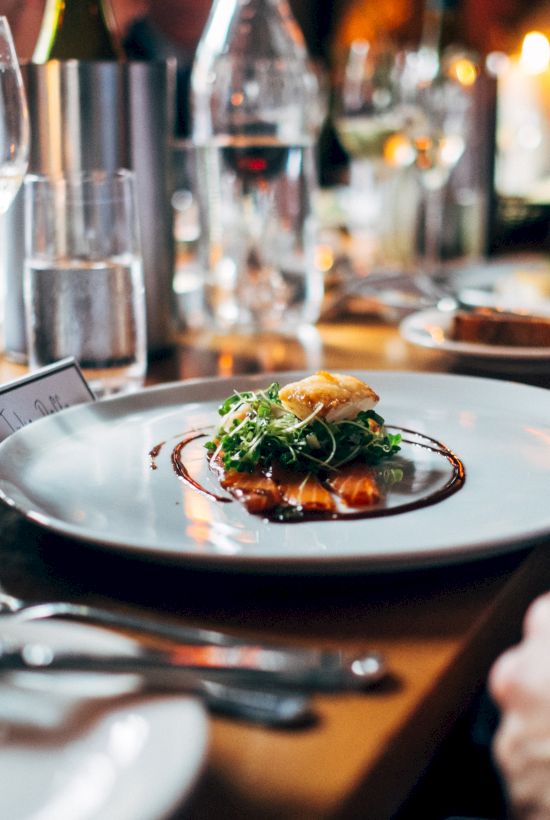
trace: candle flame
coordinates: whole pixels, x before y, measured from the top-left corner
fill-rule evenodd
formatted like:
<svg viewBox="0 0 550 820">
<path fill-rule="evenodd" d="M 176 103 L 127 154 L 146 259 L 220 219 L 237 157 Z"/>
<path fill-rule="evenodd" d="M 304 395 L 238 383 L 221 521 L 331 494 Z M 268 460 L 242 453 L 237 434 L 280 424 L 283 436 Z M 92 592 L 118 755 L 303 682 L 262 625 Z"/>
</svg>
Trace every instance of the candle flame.
<svg viewBox="0 0 550 820">
<path fill-rule="evenodd" d="M 540 32 L 533 31 L 526 34 L 522 42 L 521 53 L 519 61 L 520 65 L 525 72 L 532 75 L 540 74 L 547 70 L 550 64 L 550 43 L 547 37 Z"/>
<path fill-rule="evenodd" d="M 454 60 L 453 60 L 449 68 L 450 75 L 459 82 L 462 86 L 469 87 L 474 85 L 478 76 L 478 69 L 474 62 L 466 57 L 460 57 Z"/>
</svg>

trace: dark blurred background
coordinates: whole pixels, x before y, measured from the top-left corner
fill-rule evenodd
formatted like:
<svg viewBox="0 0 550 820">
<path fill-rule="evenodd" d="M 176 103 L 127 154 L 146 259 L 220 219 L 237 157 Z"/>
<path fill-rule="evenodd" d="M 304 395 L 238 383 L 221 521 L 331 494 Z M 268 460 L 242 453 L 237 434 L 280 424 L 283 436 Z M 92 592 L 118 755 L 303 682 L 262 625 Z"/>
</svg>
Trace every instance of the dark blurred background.
<svg viewBox="0 0 550 820">
<path fill-rule="evenodd" d="M 375 38 L 389 35 L 401 42 L 415 42 L 419 37 L 423 7 L 421 0 L 291 0 L 290 4 L 301 25 L 313 56 L 326 60 L 355 37 Z M 509 51 L 516 47 L 522 33 L 534 27 L 540 30 L 550 30 L 550 2 L 545 0 L 470 0 L 459 0 L 458 4 L 462 26 L 464 41 L 480 53 L 498 50 Z M 122 34 L 126 33 L 134 20 L 152 13 L 165 29 L 164 34 L 176 42 L 189 46 L 195 41 L 210 5 L 207 0 L 111 0 Z M 0 13 L 7 16 L 14 30 L 19 55 L 22 60 L 31 57 L 43 10 L 44 0 L 0 0 Z"/>
<path fill-rule="evenodd" d="M 356 38 L 377 42 L 390 40 L 397 44 L 413 46 L 419 44 L 426 5 L 437 0 L 289 0 L 304 33 L 311 55 L 328 80 L 334 78 L 351 42 Z M 176 58 L 179 64 L 177 137 L 187 137 L 189 132 L 188 84 L 193 55 L 211 6 L 211 0 L 111 0 L 121 37 L 129 59 Z M 550 0 L 455 0 L 445 0 L 453 6 L 456 39 L 478 56 L 482 66 L 485 56 L 492 52 L 517 53 L 526 32 L 535 29 L 550 37 Z M 492 252 L 515 248 L 547 248 L 550 244 L 550 198 L 546 194 L 543 202 L 526 205 L 522 199 L 507 192 L 506 196 L 494 196 L 489 200 L 487 221 L 490 226 L 485 250 Z M 0 13 L 7 16 L 13 30 L 19 57 L 23 60 L 31 60 L 46 0 L 0 0 Z M 337 138 L 331 120 L 327 118 L 319 138 L 320 180 L 323 187 L 344 182 L 349 160 Z M 477 125 L 494 138 L 495 128 L 490 126 L 494 96 L 481 98 Z M 488 190 L 492 187 L 493 172 L 487 164 L 484 185 Z M 495 156 L 495 143 L 491 142 L 487 155 Z"/>
</svg>

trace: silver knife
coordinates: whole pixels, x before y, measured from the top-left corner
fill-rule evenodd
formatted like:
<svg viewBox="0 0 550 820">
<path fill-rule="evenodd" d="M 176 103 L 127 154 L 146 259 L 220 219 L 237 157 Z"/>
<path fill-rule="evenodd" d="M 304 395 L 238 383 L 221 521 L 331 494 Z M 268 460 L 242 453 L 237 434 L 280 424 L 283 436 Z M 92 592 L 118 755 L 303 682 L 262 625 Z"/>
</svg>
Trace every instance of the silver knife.
<svg viewBox="0 0 550 820">
<path fill-rule="evenodd" d="M 0 628 L 0 672 L 34 671 L 71 671 L 138 674 L 151 686 L 190 687 L 197 678 L 234 685 L 279 687 L 304 690 L 339 691 L 362 689 L 379 681 L 386 672 L 385 661 L 379 653 L 371 652 L 361 655 L 331 650 L 281 649 L 250 645 L 225 647 L 188 644 L 178 644 L 168 650 L 139 648 L 133 653 L 105 653 L 59 649 L 39 640 L 19 640 L 8 634 L 3 635 Z"/>
</svg>

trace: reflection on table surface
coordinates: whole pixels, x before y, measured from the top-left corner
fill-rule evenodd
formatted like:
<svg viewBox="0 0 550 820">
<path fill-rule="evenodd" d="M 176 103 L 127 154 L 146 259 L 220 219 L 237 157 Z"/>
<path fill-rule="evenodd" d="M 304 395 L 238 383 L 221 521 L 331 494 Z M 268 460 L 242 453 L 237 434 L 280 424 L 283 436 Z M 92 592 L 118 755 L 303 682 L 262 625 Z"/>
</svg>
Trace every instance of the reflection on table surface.
<svg viewBox="0 0 550 820">
<path fill-rule="evenodd" d="M 151 361 L 147 383 L 152 384 L 182 379 L 289 371 L 295 370 L 314 371 L 321 368 L 343 373 L 354 369 L 367 371 L 386 370 L 393 371 L 446 372 L 496 378 L 507 378 L 545 387 L 550 387 L 550 367 L 534 374 L 530 371 L 526 374 L 519 363 L 517 373 L 509 370 L 504 376 L 476 360 L 470 362 L 443 355 L 439 352 L 413 347 L 401 337 L 395 323 L 390 323 L 379 316 L 371 315 L 364 318 L 355 316 L 340 321 L 328 322 L 306 329 L 299 338 L 274 334 L 248 336 L 218 335 L 203 331 L 195 331 L 180 335 L 179 343 L 169 356 Z"/>
<path fill-rule="evenodd" d="M 480 687 L 495 656 L 517 637 L 523 612 L 531 599 L 550 585 L 550 572 L 543 545 L 501 557 L 448 568 L 368 576 L 308 577 L 243 575 L 169 567 L 92 548 L 42 530 L 3 506 L 0 510 L 0 583 L 11 594 L 34 599 L 63 598 L 103 604 L 124 610 L 142 609 L 181 622 L 224 627 L 238 634 L 327 647 L 381 650 L 388 660 L 392 675 L 378 688 L 367 693 L 315 696 L 316 722 L 296 731 L 275 731 L 217 716 L 211 720 L 211 740 L 207 768 L 189 807 L 175 816 L 240 818 L 388 818 L 395 815 Z M 301 339 L 216 337 L 200 332 L 182 334 L 173 352 L 150 363 L 148 383 L 238 373 L 323 368 L 343 372 L 353 369 L 459 372 L 456 363 L 431 351 L 413 348 L 401 339 L 395 327 L 378 320 L 353 320 L 322 324 Z M 25 369 L 3 362 L 0 367 L 1 380 L 20 375 Z M 530 382 L 549 387 L 549 375 L 530 376 Z"/>
</svg>

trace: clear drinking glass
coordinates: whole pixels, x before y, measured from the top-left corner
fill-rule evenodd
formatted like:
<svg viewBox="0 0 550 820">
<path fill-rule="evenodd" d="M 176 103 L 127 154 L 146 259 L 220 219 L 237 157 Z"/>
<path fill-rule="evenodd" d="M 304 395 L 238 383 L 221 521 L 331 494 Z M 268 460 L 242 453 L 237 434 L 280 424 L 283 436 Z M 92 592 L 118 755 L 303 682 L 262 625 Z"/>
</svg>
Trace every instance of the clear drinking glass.
<svg viewBox="0 0 550 820">
<path fill-rule="evenodd" d="M 3 227 L 1 218 L 7 211 L 19 189 L 28 166 L 29 146 L 30 142 L 28 112 L 25 92 L 9 25 L 6 17 L 0 16 L 0 227 Z M 5 292 L 5 270 L 0 272 L 0 330 L 4 326 Z"/>
<path fill-rule="evenodd" d="M 173 233 L 175 252 L 175 265 L 173 287 L 177 308 L 178 320 L 183 328 L 201 328 L 204 323 L 203 296 L 203 276 L 199 258 L 200 225 L 196 186 L 195 161 L 195 151 L 191 140 L 176 140 L 172 145 L 172 167 L 174 186 L 174 192 L 171 198 L 173 217 Z"/>
<path fill-rule="evenodd" d="M 97 396 L 134 390 L 143 384 L 146 366 L 145 295 L 136 202 L 134 174 L 126 169 L 112 173 L 97 171 L 63 177 L 31 175 L 25 181 L 26 245 L 24 292 L 30 368 L 35 369 L 68 356 L 75 357 Z"/>
</svg>

